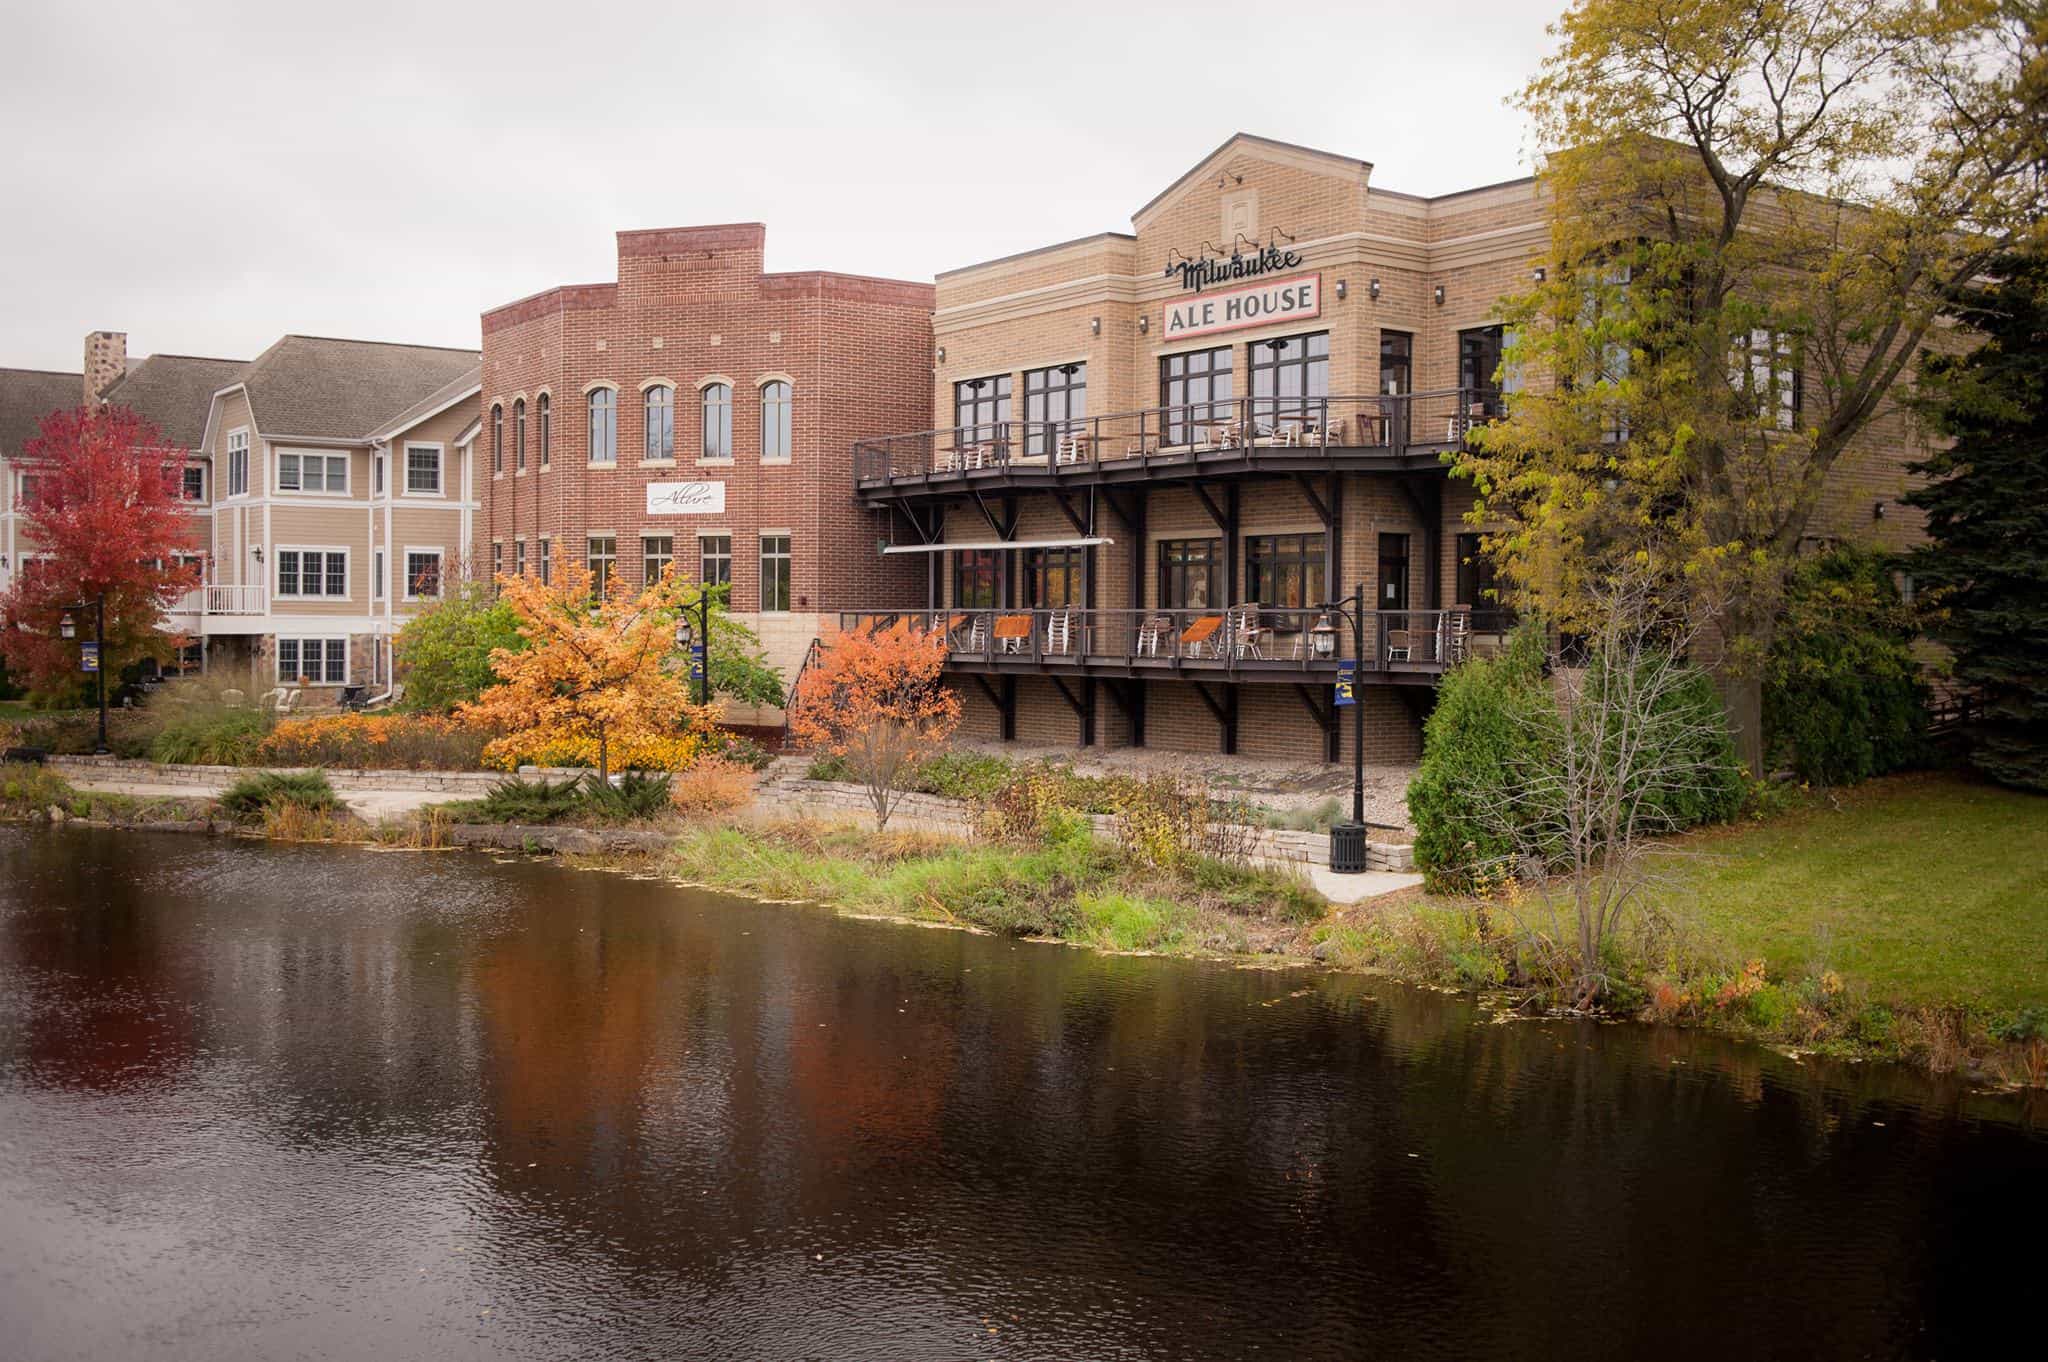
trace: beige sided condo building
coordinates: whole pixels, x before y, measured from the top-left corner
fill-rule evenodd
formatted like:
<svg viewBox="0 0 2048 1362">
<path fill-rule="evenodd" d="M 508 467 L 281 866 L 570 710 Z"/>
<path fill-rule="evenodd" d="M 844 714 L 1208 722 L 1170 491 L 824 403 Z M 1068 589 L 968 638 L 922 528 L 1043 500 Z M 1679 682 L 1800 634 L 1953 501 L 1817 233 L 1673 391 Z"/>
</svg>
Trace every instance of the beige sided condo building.
<svg viewBox="0 0 2048 1362">
<path fill-rule="evenodd" d="M 948 632 L 967 731 L 994 738 L 1104 746 L 1140 745 L 1301 759 L 1336 759 L 1348 753 L 1353 725 L 1332 700 L 1341 661 L 1355 651 L 1345 622 L 1317 608 L 1363 585 L 1371 613 L 1356 676 L 1369 760 L 1411 760 L 1443 670 L 1497 644 L 1508 623 L 1470 523 L 1471 487 L 1448 476 L 1444 458 L 1503 409 L 1501 298 L 1527 288 L 1547 246 L 1546 212 L 1528 179 L 1428 199 L 1376 188 L 1367 162 L 1240 133 L 1138 209 L 1131 233 L 1106 233 L 947 272 L 937 278 L 932 429 L 858 441 L 853 452 L 855 497 L 891 513 L 892 553 L 923 562 L 927 618 Z M 1896 541 L 1912 533 L 1913 516 L 1883 511 L 1902 489 L 1910 445 L 1891 422 L 1837 472 L 1822 515 L 1831 533 Z"/>
<path fill-rule="evenodd" d="M 213 485 L 207 537 L 208 579 L 183 627 L 204 640 L 208 672 L 247 675 L 251 685 L 304 684 L 333 694 L 357 686 L 373 696 L 390 687 L 392 638 L 410 615 L 464 573 L 477 502 L 473 449 L 478 430 L 479 355 L 477 351 L 287 335 L 211 395 L 201 445 Z"/>
</svg>

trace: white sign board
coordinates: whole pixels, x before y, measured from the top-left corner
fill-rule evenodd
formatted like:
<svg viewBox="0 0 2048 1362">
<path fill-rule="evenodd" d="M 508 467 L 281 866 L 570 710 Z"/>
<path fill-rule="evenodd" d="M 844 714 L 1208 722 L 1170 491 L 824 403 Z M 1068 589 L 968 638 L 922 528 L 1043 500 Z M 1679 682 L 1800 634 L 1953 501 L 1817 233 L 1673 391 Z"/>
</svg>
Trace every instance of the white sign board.
<svg viewBox="0 0 2048 1362">
<path fill-rule="evenodd" d="M 1228 291 L 1199 295 L 1167 303 L 1163 336 L 1167 341 L 1219 332 L 1313 318 L 1320 316 L 1320 274 L 1308 274 Z"/>
<path fill-rule="evenodd" d="M 705 514 L 722 514 L 725 510 L 725 483 L 716 481 L 706 482 L 651 482 L 646 485 L 646 513 L 651 516 Z"/>
</svg>

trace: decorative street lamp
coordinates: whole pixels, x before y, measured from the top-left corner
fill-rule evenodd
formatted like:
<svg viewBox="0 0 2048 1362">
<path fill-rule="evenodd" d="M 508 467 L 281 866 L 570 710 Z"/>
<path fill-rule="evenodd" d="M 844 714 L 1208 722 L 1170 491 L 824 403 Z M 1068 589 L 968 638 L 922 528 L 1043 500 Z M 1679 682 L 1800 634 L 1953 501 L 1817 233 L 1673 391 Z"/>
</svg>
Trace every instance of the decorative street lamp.
<svg viewBox="0 0 2048 1362">
<path fill-rule="evenodd" d="M 1340 662 L 1333 698 L 1333 704 L 1352 707 L 1354 723 L 1354 783 L 1352 816 L 1349 821 L 1336 823 L 1330 828 L 1330 870 L 1338 874 L 1359 874 L 1367 870 L 1367 829 L 1364 818 L 1364 708 L 1355 692 L 1366 649 L 1366 618 L 1368 599 L 1362 582 L 1351 596 L 1323 604 L 1321 616 L 1310 632 L 1312 655 L 1319 661 L 1335 660 L 1338 632 L 1332 616 L 1342 614 L 1353 625 L 1354 651 L 1348 662 Z"/>
<path fill-rule="evenodd" d="M 700 592 L 696 608 L 702 623 L 701 639 L 690 621 L 690 606 L 685 606 L 677 622 L 674 636 L 677 649 L 689 657 L 689 677 L 696 682 L 698 705 L 709 704 L 708 647 L 711 632 L 709 610 L 710 590 L 707 585 Z"/>
<path fill-rule="evenodd" d="M 108 755 L 110 751 L 107 735 L 107 704 L 104 665 L 104 593 L 92 600 L 65 607 L 59 622 L 59 634 L 63 640 L 73 640 L 78 634 L 73 612 L 92 608 L 95 616 L 94 639 L 90 655 L 81 652 L 81 666 L 95 675 L 98 715 L 98 731 L 94 755 Z M 85 665 L 89 656 L 90 666 Z"/>
</svg>

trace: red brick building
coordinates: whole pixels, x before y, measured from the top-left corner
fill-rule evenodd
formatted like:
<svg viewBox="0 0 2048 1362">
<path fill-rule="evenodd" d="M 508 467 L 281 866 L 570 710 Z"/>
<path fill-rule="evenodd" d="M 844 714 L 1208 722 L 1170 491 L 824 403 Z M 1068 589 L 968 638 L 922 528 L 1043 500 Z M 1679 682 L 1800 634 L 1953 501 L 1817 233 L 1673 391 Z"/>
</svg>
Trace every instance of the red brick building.
<svg viewBox="0 0 2048 1362">
<path fill-rule="evenodd" d="M 761 223 L 618 232 L 617 282 L 560 286 L 487 312 L 482 316 L 481 508 L 471 549 L 477 571 L 551 573 L 570 560 L 637 584 L 674 559 L 687 579 L 728 582 L 733 611 L 758 631 L 772 661 L 790 675 L 813 637 L 827 631 L 841 609 L 923 601 L 920 566 L 882 557 L 876 545 L 888 537 L 887 511 L 862 507 L 854 497 L 850 449 L 862 437 L 924 424 L 930 410 L 932 285 L 823 272 L 765 273 Z"/>
</svg>

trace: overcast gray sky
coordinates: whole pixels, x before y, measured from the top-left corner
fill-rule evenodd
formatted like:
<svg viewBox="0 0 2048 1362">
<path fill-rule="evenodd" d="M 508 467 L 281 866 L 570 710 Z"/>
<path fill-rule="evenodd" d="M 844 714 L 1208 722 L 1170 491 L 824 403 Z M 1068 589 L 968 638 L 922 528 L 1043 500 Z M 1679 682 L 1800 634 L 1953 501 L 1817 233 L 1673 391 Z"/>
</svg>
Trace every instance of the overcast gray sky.
<svg viewBox="0 0 2048 1362">
<path fill-rule="evenodd" d="M 1429 195 L 1527 174 L 1523 120 L 1503 103 L 1549 49 L 1543 30 L 1563 0 L 1446 0 L 1433 4 L 1088 3 L 886 5 L 547 3 L 72 3 L 68 0 L 0 0 L 0 198 L 0 365 L 76 369 L 85 330 L 127 330 L 132 354 L 164 351 L 247 358 L 283 332 L 475 346 L 480 310 L 557 283 L 613 279 L 615 229 L 745 220 L 767 223 L 769 269 L 821 268 L 908 278 L 1100 230 L 1128 230 L 1130 213 L 1234 131 L 1249 131 L 1372 160 L 1376 186 Z"/>
</svg>

